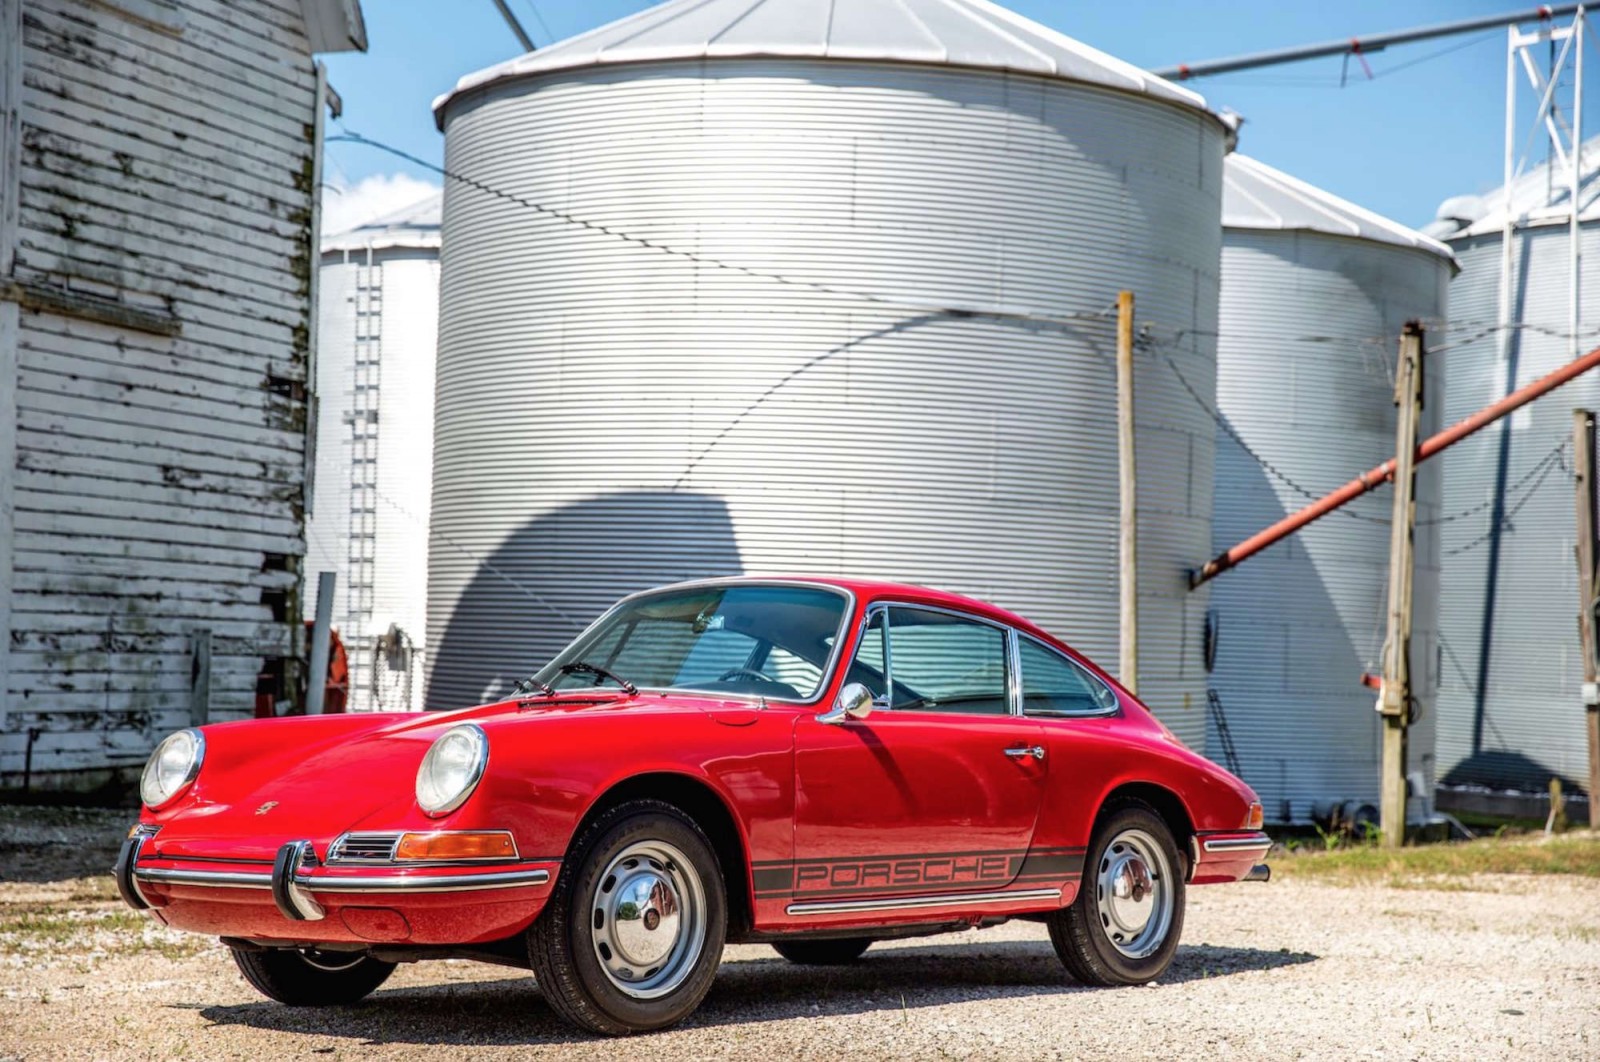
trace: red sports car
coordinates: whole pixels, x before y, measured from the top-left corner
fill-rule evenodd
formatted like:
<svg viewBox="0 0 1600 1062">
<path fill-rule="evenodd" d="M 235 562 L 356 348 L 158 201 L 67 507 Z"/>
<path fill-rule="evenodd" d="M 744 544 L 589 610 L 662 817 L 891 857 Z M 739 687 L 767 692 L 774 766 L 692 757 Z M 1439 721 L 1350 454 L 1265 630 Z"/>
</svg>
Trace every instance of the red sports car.
<svg viewBox="0 0 1600 1062">
<path fill-rule="evenodd" d="M 1158 977 L 1173 959 L 1184 919 L 1186 885 L 1266 878 L 1261 808 L 1248 786 L 1183 745 L 1100 669 L 1023 618 L 974 600 L 910 586 L 837 579 L 730 579 L 676 585 L 623 599 L 506 701 L 449 713 L 326 716 L 227 723 L 173 733 L 155 749 L 142 777 L 143 816 L 124 844 L 114 873 L 124 900 L 172 927 L 220 936 L 253 986 L 288 1005 L 348 1004 L 374 991 L 400 962 L 463 957 L 530 968 L 551 1007 L 581 1028 L 614 1035 L 663 1028 L 691 1014 L 711 986 L 725 942 L 768 942 L 795 963 L 848 963 L 876 941 L 988 926 L 1018 917 L 1043 922 L 1067 971 L 1089 985 L 1139 984 Z"/>
</svg>

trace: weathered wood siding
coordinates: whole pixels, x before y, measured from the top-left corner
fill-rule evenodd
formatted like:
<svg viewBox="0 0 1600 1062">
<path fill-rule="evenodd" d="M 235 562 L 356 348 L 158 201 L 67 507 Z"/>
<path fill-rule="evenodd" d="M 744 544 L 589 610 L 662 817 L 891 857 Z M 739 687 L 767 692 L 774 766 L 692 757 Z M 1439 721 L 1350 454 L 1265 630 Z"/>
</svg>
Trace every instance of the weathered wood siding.
<svg viewBox="0 0 1600 1062">
<path fill-rule="evenodd" d="M 15 315 L 15 373 L 0 383 L 13 392 L 15 456 L 7 473 L 12 513 L 8 657 L 0 690 L 0 775 L 16 785 L 31 729 L 35 773 L 137 766 L 160 736 L 191 721 L 194 634 L 211 632 L 209 719 L 251 715 L 263 660 L 294 652 L 300 611 L 295 596 L 303 541 L 317 81 L 299 0 L 0 0 L 21 30 L 14 258 L 0 312 L 0 338 L 9 338 L 4 313 Z"/>
</svg>

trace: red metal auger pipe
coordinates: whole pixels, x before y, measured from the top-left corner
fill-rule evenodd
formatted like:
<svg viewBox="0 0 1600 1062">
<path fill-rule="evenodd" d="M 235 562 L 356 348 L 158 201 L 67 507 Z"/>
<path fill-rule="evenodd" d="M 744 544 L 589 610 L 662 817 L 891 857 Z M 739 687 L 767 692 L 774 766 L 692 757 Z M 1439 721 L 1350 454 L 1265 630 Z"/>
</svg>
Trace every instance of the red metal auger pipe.
<svg viewBox="0 0 1600 1062">
<path fill-rule="evenodd" d="M 1395 459 L 1391 458 L 1331 493 L 1259 532 L 1209 561 L 1198 571 L 1191 574 L 1190 589 L 1197 587 L 1332 511 L 1392 480 L 1396 465 Z M 1426 460 L 1488 425 L 1600 364 L 1600 347 L 1565 365 L 1420 443 L 1415 456 L 1418 463 Z"/>
</svg>

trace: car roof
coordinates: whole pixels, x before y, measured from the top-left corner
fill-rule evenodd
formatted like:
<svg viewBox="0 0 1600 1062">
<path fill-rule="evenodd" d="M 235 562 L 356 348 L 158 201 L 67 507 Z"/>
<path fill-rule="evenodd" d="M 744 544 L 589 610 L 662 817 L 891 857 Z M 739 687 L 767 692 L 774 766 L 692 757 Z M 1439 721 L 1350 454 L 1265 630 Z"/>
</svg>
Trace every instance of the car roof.
<svg viewBox="0 0 1600 1062">
<path fill-rule="evenodd" d="M 863 604 L 885 599 L 938 606 L 969 612 L 1053 641 L 1060 641 L 1026 618 L 995 605 L 959 594 L 909 583 L 844 576 L 784 574 L 771 576 L 747 575 L 686 581 L 672 586 L 763 584 L 779 584 L 825 586 L 848 592 Z"/>
</svg>

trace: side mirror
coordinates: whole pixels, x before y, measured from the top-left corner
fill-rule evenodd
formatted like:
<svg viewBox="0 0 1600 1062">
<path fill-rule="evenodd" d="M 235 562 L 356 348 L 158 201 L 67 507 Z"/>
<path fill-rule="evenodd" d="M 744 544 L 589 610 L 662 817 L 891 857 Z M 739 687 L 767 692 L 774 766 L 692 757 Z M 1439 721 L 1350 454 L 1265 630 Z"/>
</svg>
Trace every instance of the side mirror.
<svg viewBox="0 0 1600 1062">
<path fill-rule="evenodd" d="M 859 720 L 867 718 L 871 712 L 873 704 L 873 693 L 862 683 L 848 683 L 842 689 L 832 710 L 817 716 L 819 723 L 838 725 L 850 720 Z"/>
</svg>

